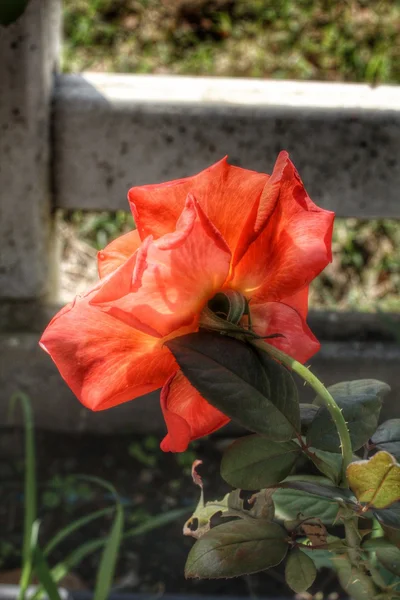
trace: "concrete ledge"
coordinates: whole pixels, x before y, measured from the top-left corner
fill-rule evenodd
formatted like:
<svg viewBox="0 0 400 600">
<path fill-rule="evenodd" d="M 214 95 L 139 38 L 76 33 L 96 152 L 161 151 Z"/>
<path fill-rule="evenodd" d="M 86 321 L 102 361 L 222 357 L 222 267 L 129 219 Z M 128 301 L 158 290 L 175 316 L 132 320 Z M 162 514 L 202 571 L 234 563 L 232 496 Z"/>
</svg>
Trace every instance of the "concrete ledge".
<svg viewBox="0 0 400 600">
<path fill-rule="evenodd" d="M 370 313 L 311 310 L 307 319 L 310 326 L 317 338 L 327 341 L 349 341 L 394 342 L 399 341 L 396 332 L 400 330 L 400 313 Z M 0 302 L 0 333 L 12 334 L 29 332 L 40 334 L 45 328 L 53 316 L 61 309 L 63 305 L 53 304 L 45 304 L 38 301 L 13 301 L 11 302 Z"/>
<path fill-rule="evenodd" d="M 103 433 L 132 432 L 144 434 L 153 433 L 162 434 L 165 430 L 157 393 L 145 397 L 104 412 L 92 413 L 80 405 L 61 378 L 57 370 L 50 359 L 37 345 L 39 334 L 0 334 L 0 423 L 6 424 L 9 399 L 16 390 L 23 390 L 31 397 L 34 409 L 35 421 L 38 427 L 57 431 L 80 432 L 85 431 Z M 400 345 L 393 343 L 371 342 L 322 342 L 322 350 L 311 362 L 313 370 L 327 386 L 338 381 L 371 377 L 385 381 L 391 385 L 392 391 L 386 401 L 382 414 L 382 419 L 400 417 L 400 379 L 399 375 L 400 355 Z M 310 401 L 314 395 L 310 389 L 303 387 L 300 382 L 299 388 L 302 401 Z M 238 431 L 234 426 L 230 432 Z"/>
<path fill-rule="evenodd" d="M 289 150 L 311 196 L 322 206 L 336 211 L 339 216 L 355 216 L 361 218 L 386 217 L 400 218 L 400 208 L 397 191 L 400 187 L 400 87 L 385 86 L 374 88 L 365 85 L 160 76 L 85 74 L 60 76 L 56 87 L 54 102 L 54 177 L 57 207 L 69 209 L 107 210 L 127 209 L 126 193 L 130 186 L 162 181 L 194 174 L 228 153 L 231 163 L 256 170 L 270 172 L 277 154 L 283 148 Z"/>
</svg>

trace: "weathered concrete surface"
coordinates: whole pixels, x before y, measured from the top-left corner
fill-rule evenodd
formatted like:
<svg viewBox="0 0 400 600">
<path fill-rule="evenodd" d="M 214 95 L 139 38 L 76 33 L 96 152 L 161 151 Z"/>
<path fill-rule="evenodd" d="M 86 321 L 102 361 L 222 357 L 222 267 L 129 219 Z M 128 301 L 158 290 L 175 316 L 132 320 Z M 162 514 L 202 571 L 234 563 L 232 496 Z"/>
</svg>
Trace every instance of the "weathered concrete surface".
<svg viewBox="0 0 400 600">
<path fill-rule="evenodd" d="M 399 339 L 395 332 L 400 331 L 400 313 L 370 313 L 311 310 L 308 316 L 308 322 L 312 330 L 318 339 L 323 339 L 327 341 L 377 341 L 394 343 Z M 62 308 L 62 304 L 45 304 L 37 301 L 0 302 L 0 333 L 12 334 L 17 333 L 41 333 L 55 314 Z"/>
<path fill-rule="evenodd" d="M 373 88 L 366 85 L 327 83 L 286 82 L 211 78 L 87 74 L 61 76 L 56 87 L 54 140 L 55 158 L 56 203 L 59 207 L 97 209 L 127 209 L 126 194 L 130 186 L 162 181 L 194 174 L 227 154 L 231 163 L 255 170 L 270 172 L 278 152 L 283 148 L 289 151 L 312 198 L 322 206 L 336 211 L 339 216 L 374 217 L 400 217 L 399 191 L 400 185 L 400 87 L 388 86 Z"/>
<path fill-rule="evenodd" d="M 50 115 L 53 86 L 53 74 L 58 56 L 61 3 L 57 0 L 31 0 L 24 14 L 13 24 L 7 28 L 0 27 L 0 257 L 0 298 L 28 298 L 48 295 L 54 282 L 51 272 L 54 250 L 52 242 L 50 154 Z"/>
<path fill-rule="evenodd" d="M 73 432 L 86 431 L 105 433 L 128 432 L 162 434 L 165 430 L 157 393 L 151 395 L 103 412 L 92 413 L 80 405 L 60 376 L 52 361 L 37 345 L 39 334 L 0 334 L 0 423 L 6 424 L 9 399 L 16 390 L 23 390 L 32 398 L 36 425 L 47 429 Z M 382 413 L 382 419 L 400 417 L 400 347 L 397 343 L 367 342 L 322 342 L 322 350 L 311 362 L 313 371 L 327 385 L 340 381 L 362 378 L 375 378 L 390 383 L 392 390 L 386 400 Z M 302 401 L 311 401 L 314 396 L 312 390 L 298 382 Z"/>
</svg>

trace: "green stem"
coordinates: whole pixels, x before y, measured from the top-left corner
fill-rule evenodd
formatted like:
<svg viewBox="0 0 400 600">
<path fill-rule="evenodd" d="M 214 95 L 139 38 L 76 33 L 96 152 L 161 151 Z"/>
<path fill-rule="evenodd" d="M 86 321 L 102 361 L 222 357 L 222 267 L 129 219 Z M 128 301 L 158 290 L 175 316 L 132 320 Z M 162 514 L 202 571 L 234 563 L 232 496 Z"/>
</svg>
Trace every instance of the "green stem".
<svg viewBox="0 0 400 600">
<path fill-rule="evenodd" d="M 250 342 L 255 346 L 289 367 L 311 386 L 321 399 L 328 410 L 336 426 L 340 439 L 342 456 L 343 460 L 342 467 L 342 482 L 346 483 L 346 471 L 347 467 L 352 461 L 353 454 L 351 441 L 349 432 L 341 410 L 330 393 L 316 376 L 306 367 L 288 355 L 271 345 L 261 340 L 255 339 Z"/>
<path fill-rule="evenodd" d="M 374 599 L 378 598 L 379 589 L 371 574 L 367 571 L 365 563 L 361 560 L 361 550 L 360 546 L 362 538 L 359 532 L 358 525 L 358 519 L 352 512 L 347 515 L 343 515 L 343 520 L 345 531 L 345 536 L 347 547 L 348 545 L 347 553 L 350 563 L 356 576 L 353 578 L 360 582 L 365 590 L 374 590 Z"/>
</svg>

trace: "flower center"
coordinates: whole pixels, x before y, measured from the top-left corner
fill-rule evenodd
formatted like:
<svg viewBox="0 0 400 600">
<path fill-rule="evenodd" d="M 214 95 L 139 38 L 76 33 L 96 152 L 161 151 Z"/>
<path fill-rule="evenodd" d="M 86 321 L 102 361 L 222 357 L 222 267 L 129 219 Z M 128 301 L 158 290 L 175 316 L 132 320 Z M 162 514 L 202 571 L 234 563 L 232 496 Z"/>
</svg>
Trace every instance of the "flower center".
<svg viewBox="0 0 400 600">
<path fill-rule="evenodd" d="M 210 299 L 207 305 L 212 312 L 220 318 L 234 324 L 238 324 L 245 313 L 247 308 L 247 300 L 240 292 L 233 290 L 224 290 L 223 292 L 219 292 Z"/>
</svg>

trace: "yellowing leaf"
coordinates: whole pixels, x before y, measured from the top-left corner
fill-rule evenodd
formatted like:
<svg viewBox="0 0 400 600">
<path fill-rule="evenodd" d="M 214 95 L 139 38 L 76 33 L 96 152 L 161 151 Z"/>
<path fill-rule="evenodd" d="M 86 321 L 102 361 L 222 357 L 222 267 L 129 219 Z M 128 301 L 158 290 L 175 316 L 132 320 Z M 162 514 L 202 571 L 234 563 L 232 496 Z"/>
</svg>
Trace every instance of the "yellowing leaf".
<svg viewBox="0 0 400 600">
<path fill-rule="evenodd" d="M 347 469 L 347 477 L 350 487 L 354 492 L 358 500 L 376 508 L 386 508 L 400 499 L 400 466 L 392 455 L 385 451 L 381 451 L 374 455 L 371 459 L 354 462 L 349 465 Z"/>
<path fill-rule="evenodd" d="M 211 529 L 211 520 L 213 516 L 228 511 L 228 494 L 220 501 L 215 501 L 204 503 L 204 492 L 202 479 L 196 468 L 202 464 L 202 460 L 195 460 L 192 465 L 192 478 L 194 483 L 199 486 L 201 490 L 199 502 L 194 513 L 186 522 L 183 529 L 183 535 L 188 536 L 198 539 L 208 531 Z"/>
</svg>

